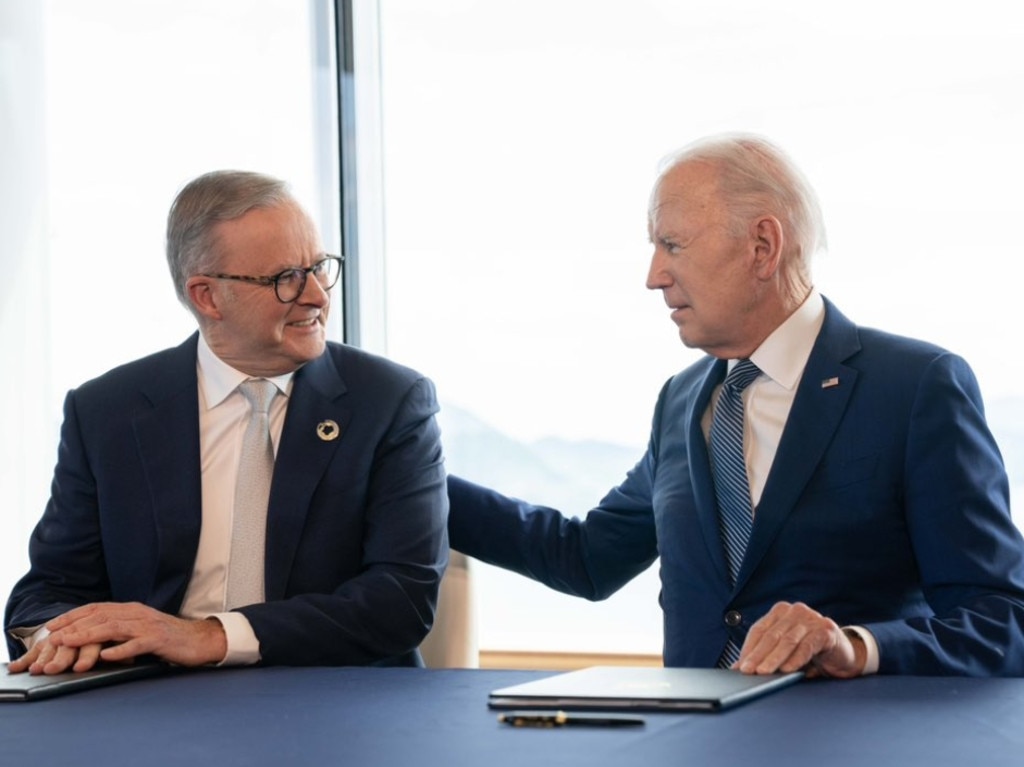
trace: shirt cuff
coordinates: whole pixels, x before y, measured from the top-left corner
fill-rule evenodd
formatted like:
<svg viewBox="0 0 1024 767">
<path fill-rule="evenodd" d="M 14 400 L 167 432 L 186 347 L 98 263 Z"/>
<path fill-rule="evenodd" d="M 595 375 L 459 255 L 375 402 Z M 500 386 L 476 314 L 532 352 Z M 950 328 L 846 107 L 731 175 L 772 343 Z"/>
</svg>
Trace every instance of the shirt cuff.
<svg viewBox="0 0 1024 767">
<path fill-rule="evenodd" d="M 879 651 L 876 639 L 873 636 L 868 630 L 860 626 L 847 626 L 842 628 L 843 632 L 850 636 L 854 636 L 860 639 L 864 644 L 866 651 L 866 658 L 864 667 L 861 673 L 863 676 L 876 674 L 879 667 Z"/>
<path fill-rule="evenodd" d="M 8 633 L 13 638 L 21 642 L 26 651 L 31 650 L 35 644 L 44 639 L 50 634 L 49 630 L 43 625 L 38 626 L 10 629 Z"/>
<path fill-rule="evenodd" d="M 215 665 L 222 666 L 252 665 L 258 663 L 261 659 L 258 640 L 247 618 L 240 612 L 215 613 L 207 617 L 218 620 L 224 629 L 227 645 L 227 651 L 223 660 Z"/>
</svg>

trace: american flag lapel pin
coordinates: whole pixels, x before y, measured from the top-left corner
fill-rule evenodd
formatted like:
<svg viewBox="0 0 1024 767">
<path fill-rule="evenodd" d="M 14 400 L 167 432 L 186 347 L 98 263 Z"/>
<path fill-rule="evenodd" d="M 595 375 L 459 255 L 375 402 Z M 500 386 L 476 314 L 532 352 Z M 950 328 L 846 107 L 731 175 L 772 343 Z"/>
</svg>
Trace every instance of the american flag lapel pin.
<svg viewBox="0 0 1024 767">
<path fill-rule="evenodd" d="M 838 376 L 834 376 L 822 380 L 821 385 L 821 389 L 826 389 L 835 387 L 839 385 L 839 380 Z"/>
</svg>

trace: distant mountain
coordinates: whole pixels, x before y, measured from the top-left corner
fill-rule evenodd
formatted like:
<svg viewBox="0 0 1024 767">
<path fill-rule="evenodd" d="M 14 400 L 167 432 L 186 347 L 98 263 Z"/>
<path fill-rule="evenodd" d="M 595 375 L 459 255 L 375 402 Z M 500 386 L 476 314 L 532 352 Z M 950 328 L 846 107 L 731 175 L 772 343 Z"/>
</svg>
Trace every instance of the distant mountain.
<svg viewBox="0 0 1024 767">
<path fill-rule="evenodd" d="M 439 419 L 449 472 L 517 497 L 559 508 L 567 513 L 581 515 L 595 505 L 607 491 L 619 483 L 642 455 L 642 450 L 599 441 L 572 441 L 551 437 L 528 443 L 518 441 L 506 435 L 476 416 L 456 406 L 443 404 Z"/>
</svg>

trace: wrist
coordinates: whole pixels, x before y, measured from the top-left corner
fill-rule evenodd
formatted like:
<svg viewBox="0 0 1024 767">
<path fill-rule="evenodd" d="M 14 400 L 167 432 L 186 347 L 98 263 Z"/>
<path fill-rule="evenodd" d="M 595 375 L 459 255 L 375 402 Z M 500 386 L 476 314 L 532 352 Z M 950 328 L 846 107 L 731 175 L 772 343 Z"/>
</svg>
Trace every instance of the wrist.
<svg viewBox="0 0 1024 767">
<path fill-rule="evenodd" d="M 209 617 L 196 622 L 200 632 L 204 662 L 208 664 L 219 664 L 226 658 L 228 646 L 226 632 L 221 622 L 215 617 Z"/>
<path fill-rule="evenodd" d="M 858 630 L 850 627 L 843 627 L 842 632 L 853 648 L 854 658 L 852 672 L 849 676 L 859 676 L 864 674 L 868 660 L 868 649 L 864 638 Z"/>
</svg>

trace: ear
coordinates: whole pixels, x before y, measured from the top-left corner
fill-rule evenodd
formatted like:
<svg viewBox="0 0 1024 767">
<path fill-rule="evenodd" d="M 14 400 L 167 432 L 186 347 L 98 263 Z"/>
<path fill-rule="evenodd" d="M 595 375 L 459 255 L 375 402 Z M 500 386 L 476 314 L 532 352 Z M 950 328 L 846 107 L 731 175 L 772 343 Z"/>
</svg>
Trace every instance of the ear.
<svg viewBox="0 0 1024 767">
<path fill-rule="evenodd" d="M 781 265 L 784 242 L 784 236 L 781 222 L 773 215 L 763 215 L 751 223 L 750 231 L 754 247 L 754 270 L 758 278 L 765 280 L 772 278 L 778 271 Z"/>
<path fill-rule="evenodd" d="M 208 319 L 215 320 L 223 319 L 219 306 L 220 296 L 215 289 L 213 282 L 210 278 L 197 275 L 189 278 L 186 282 L 186 293 L 191 303 L 198 314 Z"/>
</svg>

